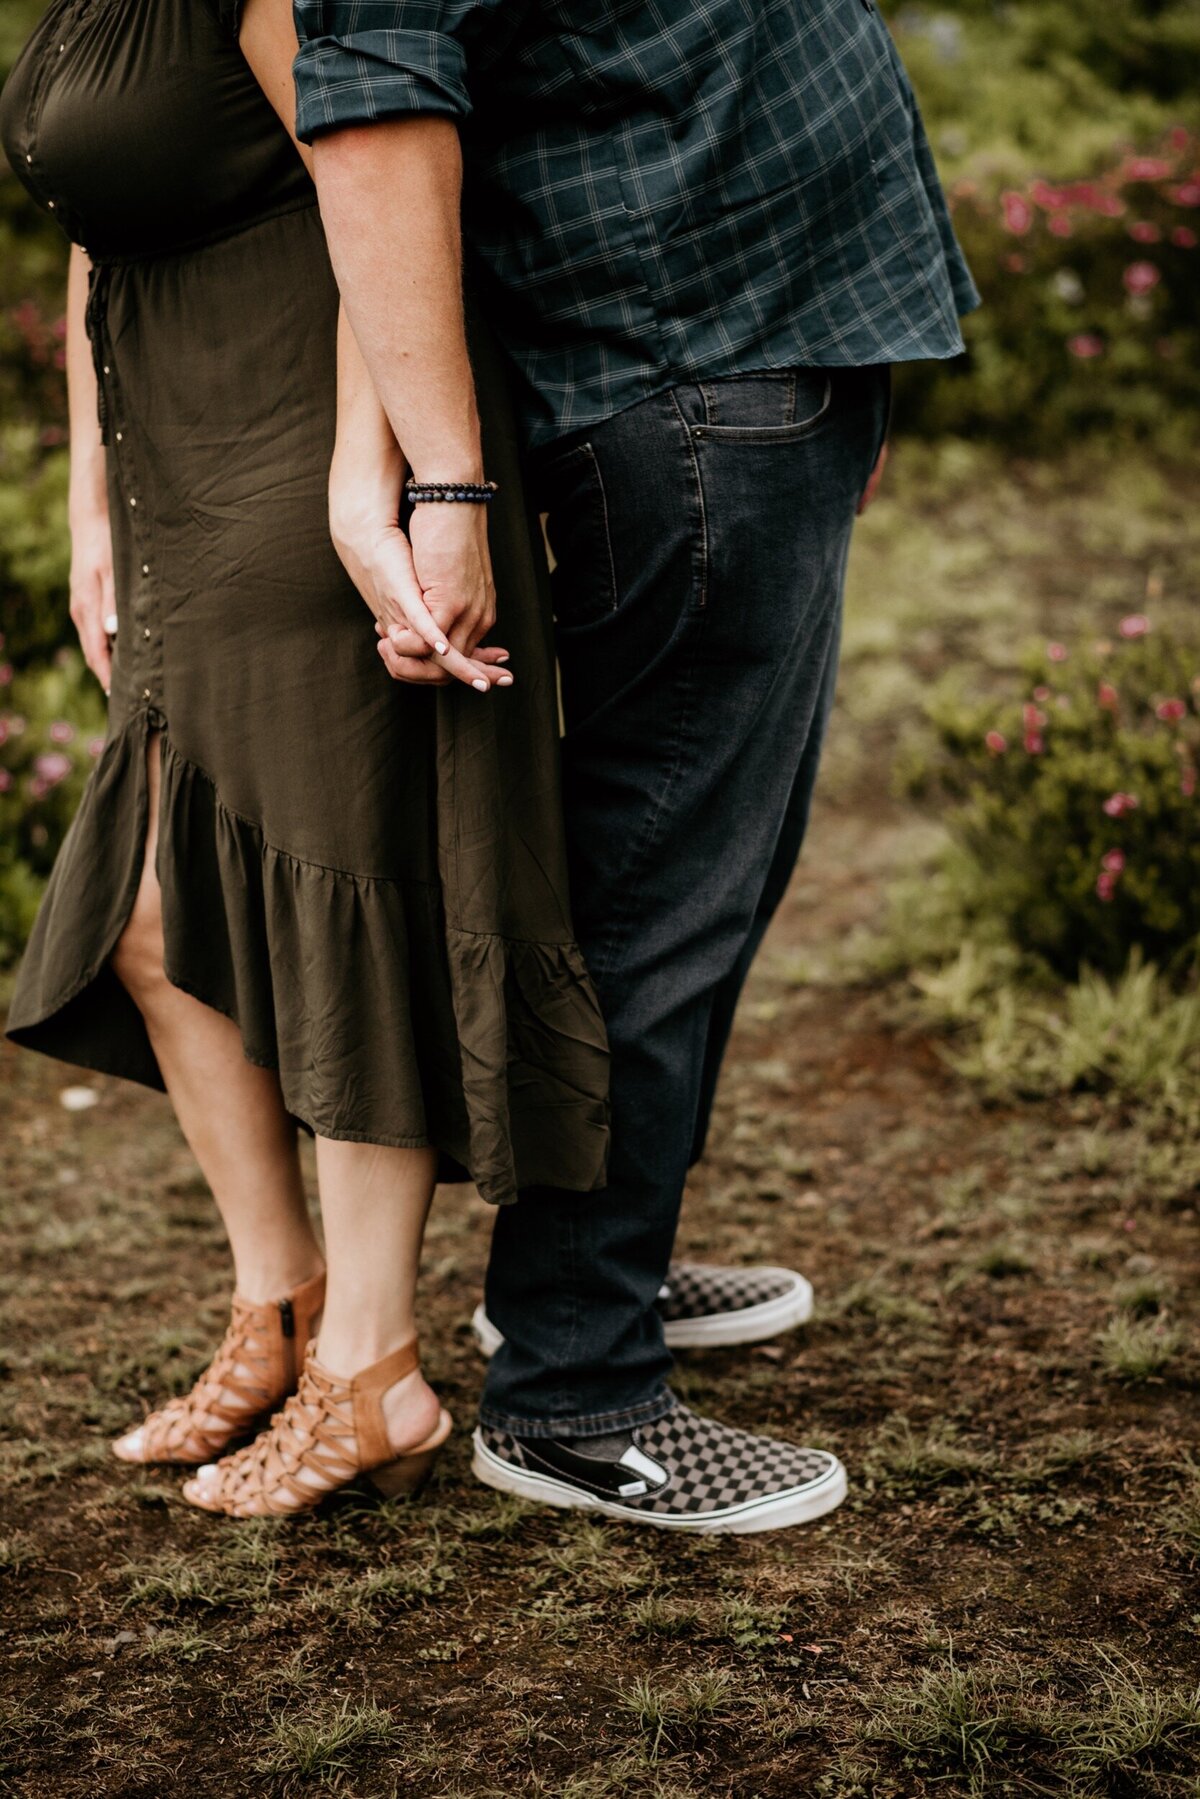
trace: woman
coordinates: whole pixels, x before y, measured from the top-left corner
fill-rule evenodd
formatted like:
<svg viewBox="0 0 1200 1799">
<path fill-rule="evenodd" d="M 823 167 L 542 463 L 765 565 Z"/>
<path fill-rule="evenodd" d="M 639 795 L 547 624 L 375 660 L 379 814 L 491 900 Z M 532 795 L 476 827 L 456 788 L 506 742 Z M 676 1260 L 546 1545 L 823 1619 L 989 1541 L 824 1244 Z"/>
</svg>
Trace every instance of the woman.
<svg viewBox="0 0 1200 1799">
<path fill-rule="evenodd" d="M 89 662 L 111 695 L 107 743 L 55 869 L 18 981 L 8 1029 L 20 1044 L 166 1089 L 228 1227 L 237 1281 L 229 1332 L 200 1382 L 113 1445 L 122 1460 L 204 1464 L 183 1490 L 193 1504 L 237 1515 L 297 1512 L 364 1472 L 387 1492 L 415 1487 L 451 1426 L 416 1362 L 413 1286 L 440 1154 L 499 1203 L 530 1182 L 590 1190 L 601 1184 L 606 1143 L 605 1050 L 597 1006 L 569 926 L 557 799 L 555 694 L 544 583 L 520 484 L 502 379 L 486 342 L 474 345 L 489 476 L 500 484 L 487 524 L 508 651 L 463 644 L 421 661 L 439 635 L 418 594 L 358 571 L 372 611 L 408 654 L 400 666 L 450 686 L 396 685 L 381 666 L 370 617 L 331 546 L 324 489 L 335 440 L 340 492 L 390 444 L 394 507 L 407 471 L 339 309 L 309 176 L 288 130 L 295 41 L 285 0 L 54 0 L 6 86 L 0 123 L 11 164 L 72 237 L 67 347 L 71 421 L 72 609 Z M 314 1132 L 328 1269 L 310 1223 L 298 1166 L 296 1121 Z"/>
</svg>

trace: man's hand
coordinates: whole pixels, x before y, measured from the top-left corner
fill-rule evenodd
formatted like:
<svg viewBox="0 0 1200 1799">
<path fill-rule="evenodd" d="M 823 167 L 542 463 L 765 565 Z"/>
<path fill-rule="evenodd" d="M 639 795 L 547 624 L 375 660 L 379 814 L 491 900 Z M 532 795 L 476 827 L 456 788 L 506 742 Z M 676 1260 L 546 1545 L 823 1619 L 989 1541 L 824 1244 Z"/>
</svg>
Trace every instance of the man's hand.
<svg viewBox="0 0 1200 1799">
<path fill-rule="evenodd" d="M 865 512 L 876 496 L 884 474 L 889 455 L 889 445 L 885 440 L 857 508 L 857 515 L 860 516 Z"/>
<path fill-rule="evenodd" d="M 71 515 L 70 615 L 75 625 L 86 662 L 98 679 L 107 695 L 111 690 L 112 668 L 111 638 L 116 630 L 114 575 L 111 529 L 107 509 L 91 508 L 85 513 Z"/>
</svg>

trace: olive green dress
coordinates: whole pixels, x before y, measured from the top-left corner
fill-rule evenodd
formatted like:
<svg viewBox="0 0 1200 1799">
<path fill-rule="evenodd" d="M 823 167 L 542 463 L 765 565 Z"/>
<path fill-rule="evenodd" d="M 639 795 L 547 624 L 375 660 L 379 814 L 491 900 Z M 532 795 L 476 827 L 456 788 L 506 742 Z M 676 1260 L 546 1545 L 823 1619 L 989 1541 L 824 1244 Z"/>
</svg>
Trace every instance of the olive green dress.
<svg viewBox="0 0 1200 1799">
<path fill-rule="evenodd" d="M 159 732 L 163 769 L 158 860 L 170 981 L 237 1022 L 249 1060 L 278 1070 L 287 1107 L 308 1129 L 330 1138 L 439 1149 L 500 1203 L 531 1183 L 591 1191 L 603 1183 L 607 1133 L 607 1053 L 598 1006 L 570 926 L 559 806 L 556 698 L 543 556 L 522 492 L 504 375 L 486 340 L 474 344 L 488 473 L 502 488 L 489 516 L 500 620 L 497 636 L 512 652 L 515 686 L 484 698 L 462 685 L 438 691 L 393 683 L 378 657 L 373 621 L 330 547 L 325 493 L 335 420 L 336 292 L 310 179 L 238 50 L 236 0 L 54 0 L 5 88 L 0 125 L 13 168 L 94 262 L 88 314 L 107 450 L 119 620 L 107 742 L 56 866 L 21 969 L 8 1023 L 14 1040 L 73 1062 L 158 1086 L 162 1078 L 140 1015 L 109 964 L 137 892 L 147 830 L 146 741 Z"/>
</svg>

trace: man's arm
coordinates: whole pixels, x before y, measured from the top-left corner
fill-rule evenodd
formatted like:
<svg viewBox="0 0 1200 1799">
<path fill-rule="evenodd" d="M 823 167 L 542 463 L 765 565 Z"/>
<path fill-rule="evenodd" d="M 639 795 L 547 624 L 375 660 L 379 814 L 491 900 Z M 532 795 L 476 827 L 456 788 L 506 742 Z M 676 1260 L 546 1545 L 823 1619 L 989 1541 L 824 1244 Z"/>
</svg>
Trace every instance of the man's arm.
<svg viewBox="0 0 1200 1799">
<path fill-rule="evenodd" d="M 342 309 L 338 344 L 338 437 L 330 477 L 331 533 L 344 565 L 378 622 L 381 656 L 395 679 L 442 683 L 454 677 L 486 693 L 493 682 L 510 686 L 513 677 L 497 668 L 505 653 L 483 650 L 468 659 L 445 641 L 445 627 L 428 612 L 415 569 L 411 547 L 396 524 L 406 463 Z M 242 51 L 265 93 L 290 133 L 311 176 L 314 154 L 296 135 L 297 104 L 292 68 L 299 48 L 290 0 L 244 0 L 239 37 Z"/>
<path fill-rule="evenodd" d="M 457 127 L 446 117 L 413 116 L 325 132 L 313 144 L 313 165 L 327 237 L 347 316 L 395 436 L 416 479 L 434 482 L 484 480 L 479 421 L 466 338 L 462 289 L 461 193 L 462 163 Z M 416 571 L 426 605 L 456 650 L 469 657 L 495 622 L 495 597 L 488 549 L 486 507 L 466 504 L 427 504 L 415 508 L 409 532 Z"/>
</svg>

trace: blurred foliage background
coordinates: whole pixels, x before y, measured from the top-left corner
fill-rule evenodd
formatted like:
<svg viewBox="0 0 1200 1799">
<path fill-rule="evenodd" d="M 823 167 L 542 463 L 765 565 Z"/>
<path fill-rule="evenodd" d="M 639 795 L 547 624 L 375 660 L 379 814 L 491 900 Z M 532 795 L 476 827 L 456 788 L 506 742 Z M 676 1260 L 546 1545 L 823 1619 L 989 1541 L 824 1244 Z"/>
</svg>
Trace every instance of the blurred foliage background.
<svg viewBox="0 0 1200 1799">
<path fill-rule="evenodd" d="M 966 323 L 967 355 L 950 364 L 907 366 L 897 376 L 896 456 L 889 494 L 864 528 L 853 575 L 847 657 L 861 661 L 843 687 L 852 714 L 883 694 L 874 721 L 900 790 L 937 811 L 942 859 L 937 943 L 1002 939 L 1023 963 L 1071 980 L 1090 962 L 1116 975 L 1133 951 L 1169 967 L 1176 989 L 1193 978 L 1200 868 L 1195 794 L 1197 639 L 1194 592 L 1164 594 L 1152 614 L 1155 654 L 1133 653 L 1116 704 L 1101 703 L 1096 642 L 1121 640 L 1119 621 L 1147 604 L 1144 592 L 1109 593 L 1098 571 L 1080 581 L 1069 619 L 1081 647 L 1069 681 L 1032 673 L 1012 630 L 1041 620 L 1028 596 L 1008 596 L 1009 633 L 1002 652 L 958 628 L 973 603 L 933 575 L 913 576 L 914 547 L 933 514 L 946 534 L 968 529 L 983 557 L 1004 562 L 1020 547 L 1008 521 L 1029 501 L 1060 539 L 1089 495 L 1120 516 L 1132 564 L 1160 562 L 1195 512 L 1183 499 L 1200 417 L 1200 8 L 1191 0 L 1112 0 L 1091 9 L 1063 0 L 886 0 L 883 9 L 912 76 L 984 304 Z M 14 956 L 103 728 L 96 687 L 80 668 L 67 615 L 66 461 L 61 322 L 65 245 L 6 170 L 0 170 L 0 965 Z M 42 0 L 6 0 L 0 19 L 0 74 L 8 69 Z M 941 632 L 925 662 L 894 634 L 897 617 Z M 1103 806 L 1136 787 L 1137 807 L 1117 816 Z M 936 952 L 904 937 L 910 964 Z M 963 516 L 982 487 L 995 503 Z M 1025 728 L 1031 706 L 1047 719 L 1044 729 Z M 985 748 L 989 732 L 1005 739 L 1004 755 Z M 1113 520 L 1093 513 L 1099 536 Z"/>
</svg>

